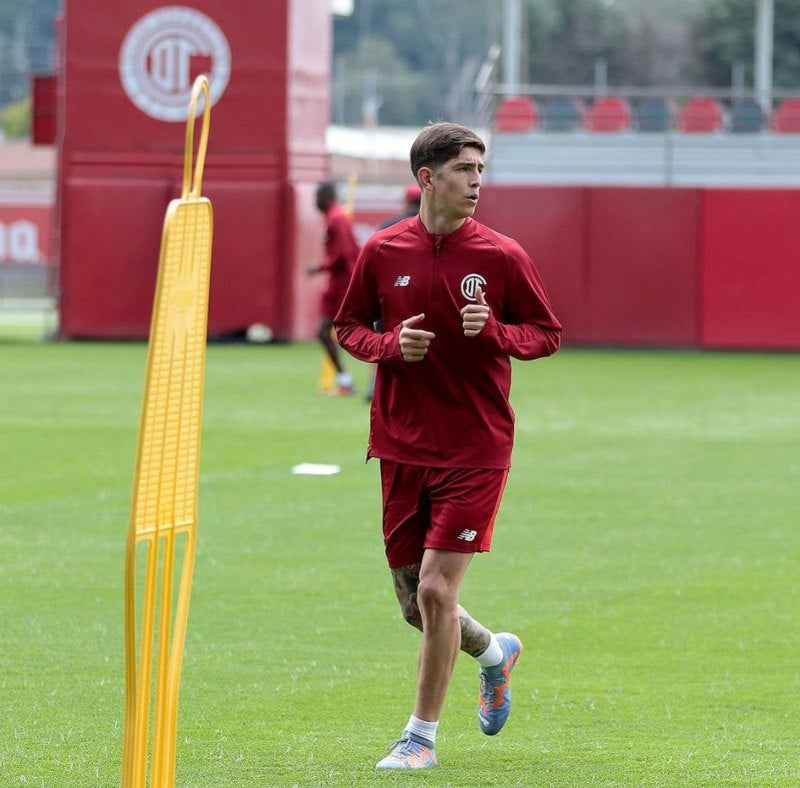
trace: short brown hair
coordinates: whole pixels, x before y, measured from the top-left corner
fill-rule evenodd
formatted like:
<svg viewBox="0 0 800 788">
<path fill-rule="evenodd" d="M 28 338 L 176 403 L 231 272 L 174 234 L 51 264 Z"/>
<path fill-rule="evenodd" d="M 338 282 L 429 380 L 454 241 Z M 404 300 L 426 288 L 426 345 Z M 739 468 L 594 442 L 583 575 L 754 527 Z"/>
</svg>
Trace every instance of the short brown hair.
<svg viewBox="0 0 800 788">
<path fill-rule="evenodd" d="M 458 156 L 464 147 L 475 147 L 484 155 L 485 145 L 482 139 L 473 131 L 468 128 L 458 124 L 447 122 L 438 122 L 429 125 L 422 130 L 412 145 L 410 153 L 410 164 L 413 176 L 417 179 L 417 173 L 421 167 L 428 167 L 435 168 Z"/>
</svg>

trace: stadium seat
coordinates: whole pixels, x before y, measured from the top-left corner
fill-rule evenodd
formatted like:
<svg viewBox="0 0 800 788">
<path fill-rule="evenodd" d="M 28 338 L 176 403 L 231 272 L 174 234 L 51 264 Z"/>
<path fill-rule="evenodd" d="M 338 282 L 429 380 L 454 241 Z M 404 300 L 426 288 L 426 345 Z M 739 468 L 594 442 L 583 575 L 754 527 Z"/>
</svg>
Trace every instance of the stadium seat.
<svg viewBox="0 0 800 788">
<path fill-rule="evenodd" d="M 599 99 L 593 103 L 586 116 L 586 130 L 593 132 L 620 132 L 629 131 L 631 124 L 631 109 L 627 100 L 617 96 L 607 96 Z"/>
<path fill-rule="evenodd" d="M 678 122 L 678 130 L 685 133 L 711 133 L 723 131 L 724 123 L 724 113 L 722 105 L 717 99 L 705 97 L 696 97 L 689 100 L 684 107 Z"/>
<path fill-rule="evenodd" d="M 674 126 L 677 113 L 674 103 L 668 99 L 660 97 L 647 97 L 640 100 L 636 107 L 635 126 L 638 131 L 649 132 L 662 132 L 671 130 Z"/>
<path fill-rule="evenodd" d="M 498 107 L 494 119 L 494 130 L 500 132 L 525 132 L 535 129 L 538 124 L 538 108 L 534 100 L 528 97 L 516 97 L 512 98 L 504 98 Z"/>
<path fill-rule="evenodd" d="M 751 98 L 735 100 L 731 107 L 730 131 L 736 133 L 755 133 L 760 132 L 764 129 L 765 123 L 765 114 L 759 102 Z"/>
<path fill-rule="evenodd" d="M 583 129 L 585 124 L 586 109 L 582 101 L 577 98 L 551 98 L 544 106 L 541 118 L 541 127 L 548 131 L 571 131 Z"/>
<path fill-rule="evenodd" d="M 777 133 L 800 133 L 800 98 L 791 98 L 783 101 L 772 114 L 771 123 L 772 130 Z"/>
</svg>

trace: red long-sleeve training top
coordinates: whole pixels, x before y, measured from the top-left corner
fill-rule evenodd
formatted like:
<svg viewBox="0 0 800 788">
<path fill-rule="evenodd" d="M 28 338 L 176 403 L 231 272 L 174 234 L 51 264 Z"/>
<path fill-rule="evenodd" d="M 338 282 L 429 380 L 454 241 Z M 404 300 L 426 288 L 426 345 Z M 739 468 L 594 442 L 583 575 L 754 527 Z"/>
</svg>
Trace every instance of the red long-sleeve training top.
<svg viewBox="0 0 800 788">
<path fill-rule="evenodd" d="M 371 410 L 369 455 L 401 463 L 438 467 L 471 468 L 509 468 L 513 443 L 514 414 L 509 401 L 512 358 L 531 359 L 552 355 L 560 346 L 561 326 L 552 311 L 544 287 L 531 260 L 518 243 L 469 218 L 450 236 L 432 236 L 416 216 L 372 235 L 363 248 L 335 323 L 339 343 L 356 358 L 378 364 Z M 403 320 L 423 312 L 426 318 L 414 326 L 436 333 L 423 361 L 404 362 L 397 337 Z M 460 309 L 475 299 L 475 286 L 479 284 L 492 311 L 488 322 L 476 337 L 465 337 Z M 373 328 L 381 320 L 381 333 Z"/>
<path fill-rule="evenodd" d="M 346 291 L 359 250 L 353 231 L 352 221 L 339 203 L 334 203 L 325 211 L 325 224 L 326 228 L 324 241 L 325 257 L 319 267 L 320 271 L 327 273 L 329 278 L 321 299 L 321 312 L 332 319 L 336 314 Z"/>
</svg>

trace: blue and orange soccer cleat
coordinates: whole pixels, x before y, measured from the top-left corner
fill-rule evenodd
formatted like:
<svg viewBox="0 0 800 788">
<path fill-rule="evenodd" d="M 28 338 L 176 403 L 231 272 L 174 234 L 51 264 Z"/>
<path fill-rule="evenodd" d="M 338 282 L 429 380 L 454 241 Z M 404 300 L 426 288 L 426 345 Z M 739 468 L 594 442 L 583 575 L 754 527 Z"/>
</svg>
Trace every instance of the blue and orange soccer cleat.
<svg viewBox="0 0 800 788">
<path fill-rule="evenodd" d="M 480 689 L 478 703 L 478 716 L 481 729 L 486 735 L 495 735 L 500 732 L 509 717 L 511 709 L 510 675 L 523 650 L 523 645 L 519 638 L 510 633 L 499 633 L 497 637 L 503 652 L 503 658 L 499 665 L 480 669 Z"/>
<path fill-rule="evenodd" d="M 438 761 L 431 742 L 408 732 L 404 732 L 403 737 L 392 744 L 388 755 L 376 764 L 376 769 L 423 769 L 438 766 Z"/>
</svg>

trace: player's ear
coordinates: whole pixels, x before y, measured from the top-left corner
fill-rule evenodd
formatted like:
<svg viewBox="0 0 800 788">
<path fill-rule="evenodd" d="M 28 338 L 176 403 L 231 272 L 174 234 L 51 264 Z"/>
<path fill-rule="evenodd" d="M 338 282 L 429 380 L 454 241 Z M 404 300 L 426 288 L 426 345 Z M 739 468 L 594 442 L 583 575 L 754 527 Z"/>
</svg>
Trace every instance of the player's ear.
<svg viewBox="0 0 800 788">
<path fill-rule="evenodd" d="M 420 185 L 423 190 L 432 188 L 432 182 L 433 170 L 428 167 L 421 167 L 417 174 L 417 178 Z"/>
</svg>

